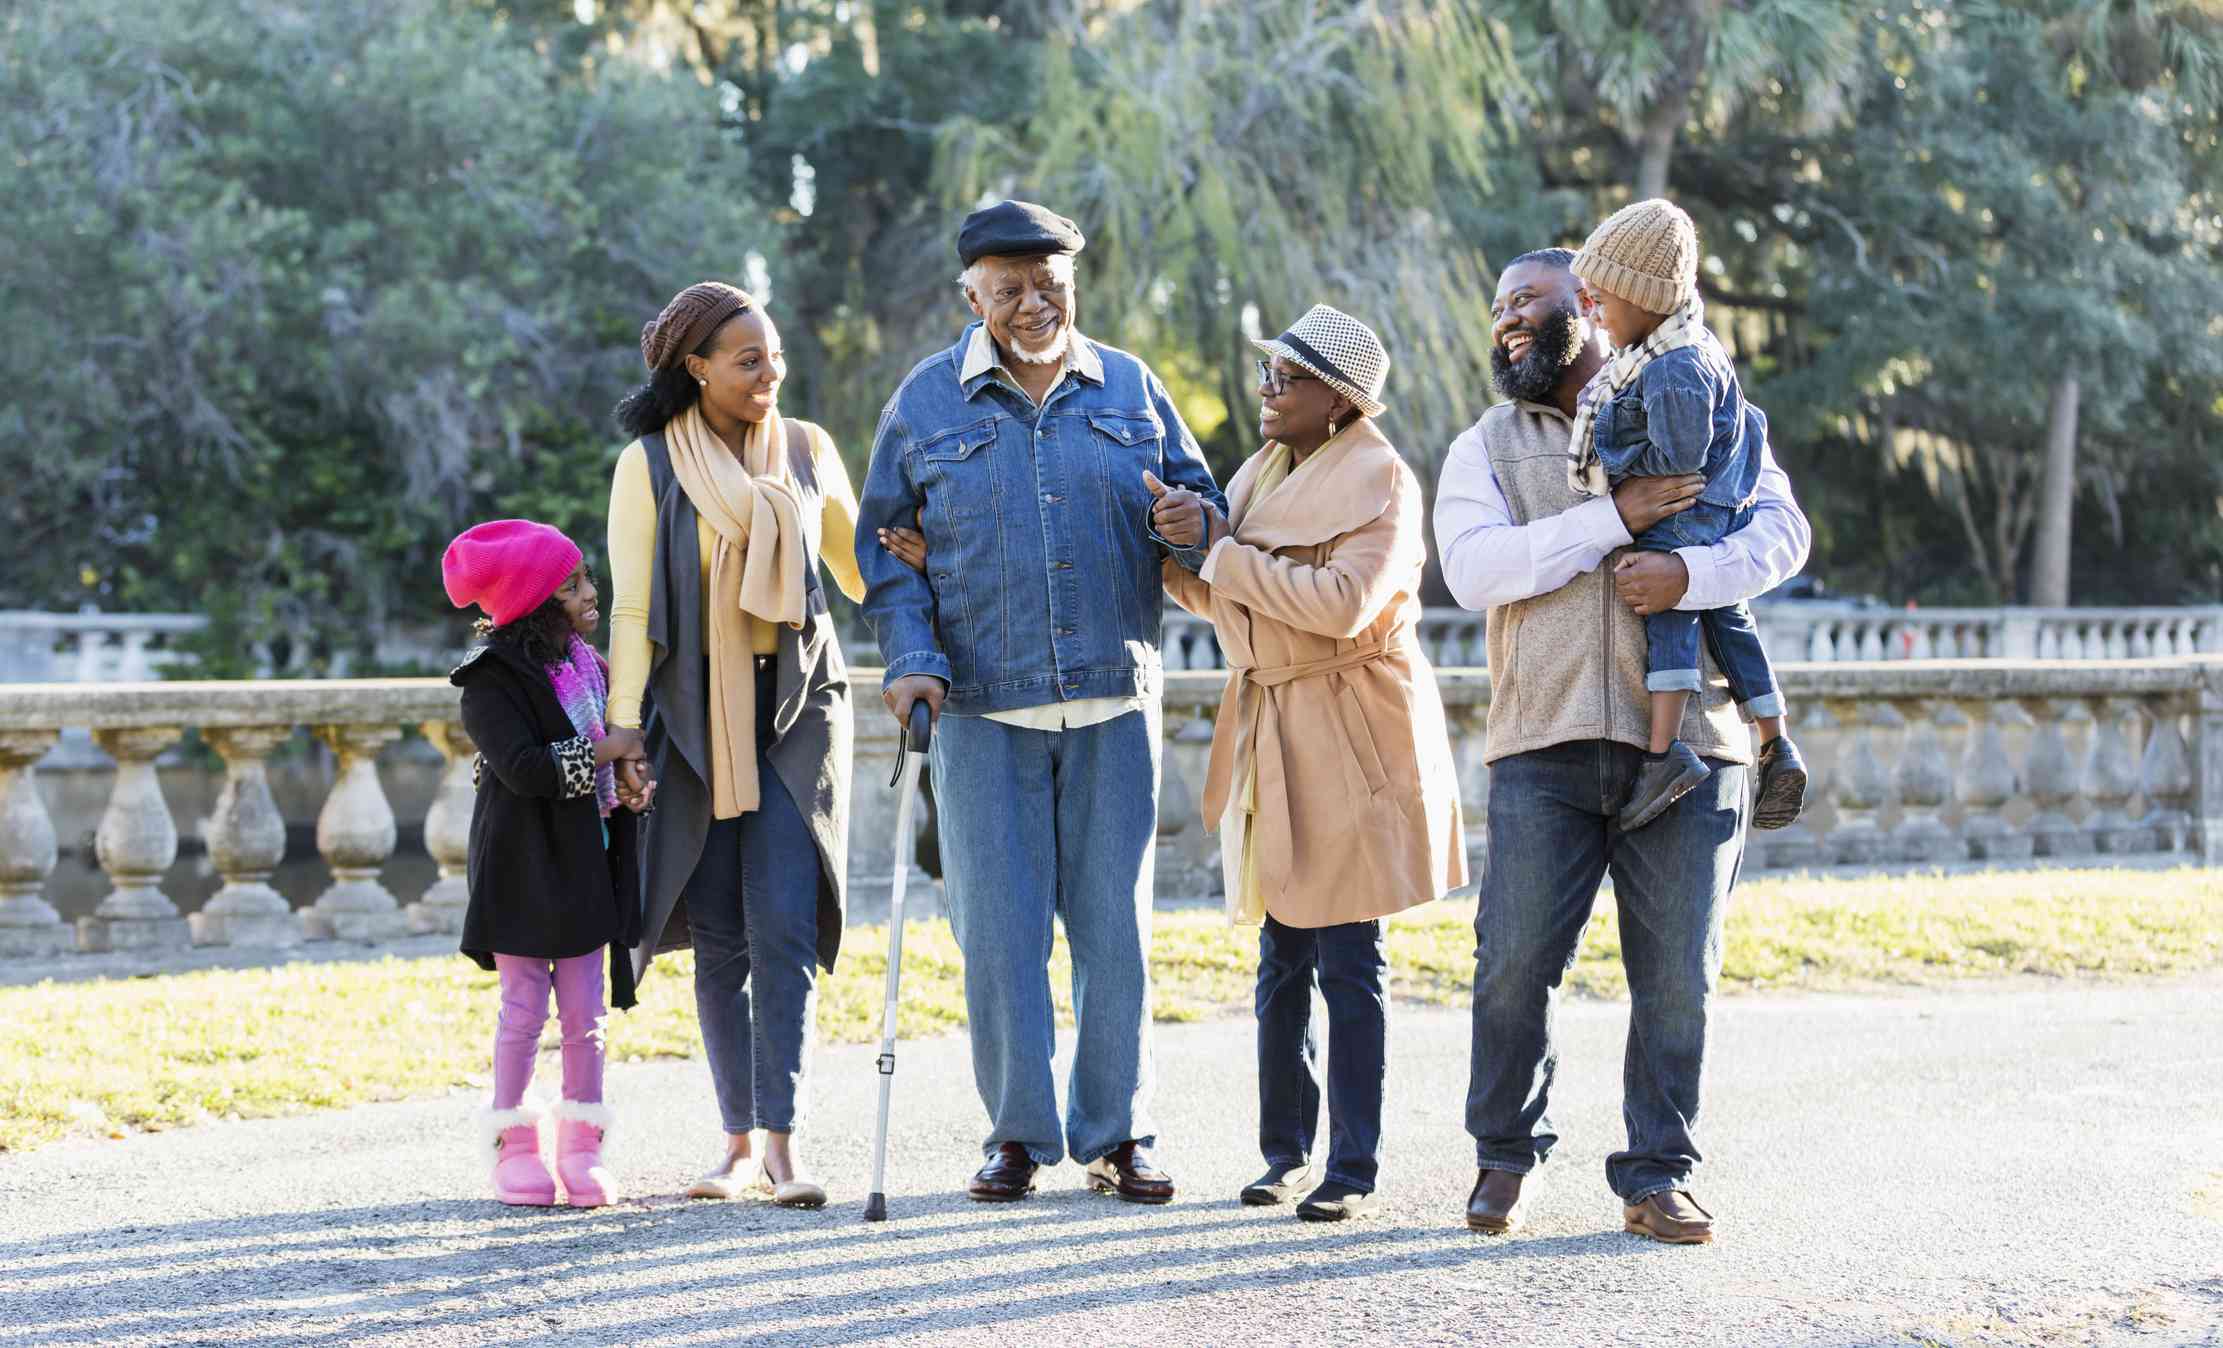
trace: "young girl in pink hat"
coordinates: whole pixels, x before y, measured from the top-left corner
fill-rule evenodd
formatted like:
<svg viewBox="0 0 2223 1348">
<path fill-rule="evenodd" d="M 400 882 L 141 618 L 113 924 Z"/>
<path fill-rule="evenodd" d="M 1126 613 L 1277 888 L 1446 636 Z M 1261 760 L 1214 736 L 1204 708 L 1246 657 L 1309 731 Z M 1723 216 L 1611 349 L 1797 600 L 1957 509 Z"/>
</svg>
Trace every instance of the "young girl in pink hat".
<svg viewBox="0 0 2223 1348">
<path fill-rule="evenodd" d="M 452 541 L 442 559 L 445 590 L 456 607 L 478 606 L 486 615 L 476 626 L 483 640 L 449 676 L 461 689 L 461 721 L 480 752 L 468 858 L 469 901 L 460 949 L 481 966 L 500 974 L 501 1006 L 494 1050 L 494 1095 L 487 1121 L 495 1193 L 502 1203 L 547 1206 L 556 1201 L 558 1177 L 568 1204 L 593 1208 L 616 1200 L 616 1186 L 599 1154 L 610 1119 L 603 1098 L 605 1009 L 603 960 L 610 961 L 612 1002 L 622 1010 L 635 1004 L 629 952 L 640 926 L 634 820 L 630 815 L 647 807 L 654 785 L 630 765 L 623 784 L 615 766 L 641 757 L 640 731 L 605 727 L 608 667 L 589 642 L 600 621 L 597 593 L 575 544 L 552 526 L 514 518 L 477 525 Z M 524 1105 L 553 989 L 561 1031 L 562 1092 L 557 1115 L 555 1172 L 542 1158 L 538 1112 Z"/>
</svg>

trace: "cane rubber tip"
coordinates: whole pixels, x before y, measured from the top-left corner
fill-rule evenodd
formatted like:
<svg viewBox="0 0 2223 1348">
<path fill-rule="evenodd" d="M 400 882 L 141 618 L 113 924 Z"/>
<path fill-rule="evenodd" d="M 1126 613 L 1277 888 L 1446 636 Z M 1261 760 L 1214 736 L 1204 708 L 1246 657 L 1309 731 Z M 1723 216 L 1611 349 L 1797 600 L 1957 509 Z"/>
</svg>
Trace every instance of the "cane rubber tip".
<svg viewBox="0 0 2223 1348">
<path fill-rule="evenodd" d="M 887 1220 L 887 1206 L 885 1194 L 875 1192 L 869 1195 L 864 1210 L 864 1221 L 877 1222 Z"/>
</svg>

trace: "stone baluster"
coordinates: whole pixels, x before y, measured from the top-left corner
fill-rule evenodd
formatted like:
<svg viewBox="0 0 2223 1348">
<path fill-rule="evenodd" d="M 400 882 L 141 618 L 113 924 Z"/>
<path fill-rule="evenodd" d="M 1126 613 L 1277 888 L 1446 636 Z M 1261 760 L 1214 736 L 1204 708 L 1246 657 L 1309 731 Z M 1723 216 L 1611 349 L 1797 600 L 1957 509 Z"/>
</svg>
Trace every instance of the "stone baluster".
<svg viewBox="0 0 2223 1348">
<path fill-rule="evenodd" d="M 1889 658 L 1884 641 L 1885 622 L 1865 620 L 1858 622 L 1858 632 L 1857 659 L 1866 662 L 1873 662 Z"/>
<path fill-rule="evenodd" d="M 2009 826 L 2001 815 L 2004 807 L 2017 796 L 2021 785 L 2005 740 L 2008 729 L 2029 729 L 2033 720 L 2020 704 L 2011 700 L 1969 699 L 1963 707 L 1973 722 L 1962 764 L 1959 793 L 1965 807 L 1961 831 L 1972 859 L 1991 862 L 2024 862 L 2033 854 L 2029 832 Z"/>
<path fill-rule="evenodd" d="M 178 834 L 156 775 L 154 760 L 180 738 L 180 728 L 163 726 L 95 730 L 94 741 L 118 763 L 110 799 L 96 832 L 96 855 L 114 888 L 79 925 L 79 946 L 88 951 L 185 947 L 191 934 L 176 906 L 163 892 L 159 884 L 178 853 Z"/>
<path fill-rule="evenodd" d="M 1943 812 L 1954 798 L 1954 778 L 1941 731 L 1966 725 L 1966 719 L 1954 703 L 1944 699 L 1932 706 L 1919 700 L 1907 703 L 1908 722 L 1895 775 L 1903 816 L 1895 835 L 1895 850 L 1900 860 L 1931 865 L 1959 861 L 1967 854 L 1962 839 L 1943 823 Z"/>
<path fill-rule="evenodd" d="M 1222 892 L 1217 836 L 1205 832 L 1202 809 L 1216 706 L 1166 705 L 1161 733 L 1162 754 L 1154 862 L 1154 891 L 1159 900 L 1209 900 Z"/>
<path fill-rule="evenodd" d="M 1487 819 L 1489 795 L 1489 772 L 1485 760 L 1487 704 L 1445 706 L 1445 713 L 1455 775 L 1459 789 L 1470 886 L 1479 883 L 1487 856 Z"/>
<path fill-rule="evenodd" d="M 2127 698 L 2100 699 L 2084 787 L 2095 808 L 2085 822 L 2094 847 L 2098 852 L 2113 854 L 2141 852 L 2152 849 L 2154 832 L 2142 823 L 2132 823 L 2128 813 L 2131 799 L 2139 788 L 2139 762 L 2134 746 L 2140 712 L 2136 702 Z"/>
<path fill-rule="evenodd" d="M 2176 854 L 2190 849 L 2192 827 L 2189 809 L 2193 785 L 2191 760 L 2180 725 L 2183 710 L 2177 698 L 2158 698 L 2148 704 L 2151 723 L 2140 765 L 2140 793 L 2147 803 L 2147 812 L 2140 822 L 2158 849 Z"/>
<path fill-rule="evenodd" d="M 2054 621 L 2044 621 L 2038 629 L 2036 645 L 2036 658 L 2049 660 L 2062 658 L 2061 624 Z"/>
<path fill-rule="evenodd" d="M 2129 621 L 2124 624 L 2127 631 L 2126 652 L 2130 658 L 2147 658 L 2155 654 L 2153 637 L 2158 634 L 2158 624 L 2148 619 L 2140 618 Z"/>
<path fill-rule="evenodd" d="M 339 759 L 334 785 L 317 819 L 317 845 L 335 879 L 301 919 L 304 934 L 311 940 L 333 939 L 368 942 L 403 936 L 408 928 L 397 901 L 378 876 L 396 846 L 396 821 L 377 774 L 376 757 L 380 750 L 400 737 L 399 728 L 387 725 L 328 724 L 315 730 Z"/>
<path fill-rule="evenodd" d="M 1827 619 L 1814 622 L 1810 628 L 1806 652 L 1806 660 L 1817 663 L 1826 663 L 1835 661 L 1835 645 L 1833 634 L 1837 624 Z"/>
<path fill-rule="evenodd" d="M 1905 722 L 1896 708 L 1883 701 L 1862 702 L 1848 699 L 1832 699 L 1828 705 L 1835 719 L 1845 728 L 1835 785 L 1838 825 L 1829 836 L 1830 851 L 1838 862 L 1870 866 L 1889 859 L 1890 843 L 1880 826 L 1880 817 L 1889 800 L 1893 785 L 1892 774 L 1876 751 L 1874 732 L 1898 730 Z"/>
<path fill-rule="evenodd" d="M 52 822 L 35 782 L 35 765 L 58 739 L 52 730 L 0 731 L 0 957 L 40 957 L 68 951 L 75 943 L 75 936 L 44 896 L 44 887 L 57 862 L 57 841 Z"/>
<path fill-rule="evenodd" d="M 285 852 L 286 826 L 269 787 L 266 764 L 269 754 L 293 735 L 290 725 L 264 725 L 205 729 L 202 736 L 226 763 L 226 782 L 208 824 L 208 853 L 226 883 L 189 921 L 195 944 L 285 948 L 300 942 L 300 927 L 287 900 L 268 883 Z"/>
<path fill-rule="evenodd" d="M 2128 623 L 2119 621 L 2104 621 L 2099 624 L 2099 643 L 2106 659 L 2123 659 L 2129 655 L 2127 636 Z"/>
<path fill-rule="evenodd" d="M 2223 670 L 2206 669 L 2193 706 L 2193 737 L 2189 747 L 2192 788 L 2192 816 L 2195 826 L 2194 854 L 2207 866 L 2223 865 Z"/>
<path fill-rule="evenodd" d="M 2092 717 L 2080 699 L 2034 699 L 2031 705 L 2037 721 L 2026 770 L 2027 790 L 2037 803 L 2038 810 L 2027 826 L 2035 856 L 2081 855 L 2088 851 L 2088 835 L 2067 817 L 2067 809 L 2080 797 L 2083 778 L 2082 760 L 2068 742 L 2077 724 L 2088 725 Z"/>
<path fill-rule="evenodd" d="M 468 903 L 467 865 L 470 824 L 476 797 L 475 771 L 476 747 L 461 721 L 427 721 L 420 726 L 427 739 L 444 757 L 442 778 L 424 821 L 425 847 L 438 866 L 438 879 L 404 912 L 411 931 L 418 933 L 460 932 Z"/>
</svg>

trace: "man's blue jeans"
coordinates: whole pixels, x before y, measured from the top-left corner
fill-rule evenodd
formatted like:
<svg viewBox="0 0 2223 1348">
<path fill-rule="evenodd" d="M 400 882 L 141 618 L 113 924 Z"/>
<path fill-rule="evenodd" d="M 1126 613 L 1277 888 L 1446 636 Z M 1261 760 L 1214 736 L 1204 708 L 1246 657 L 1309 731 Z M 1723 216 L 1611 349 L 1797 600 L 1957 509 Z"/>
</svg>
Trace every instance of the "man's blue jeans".
<svg viewBox="0 0 2223 1348">
<path fill-rule="evenodd" d="M 1746 822 L 1746 768 L 1713 760 L 1711 776 L 1643 830 L 1622 835 L 1612 823 L 1640 765 L 1638 749 L 1610 741 L 1577 741 L 1503 758 L 1490 765 L 1487 860 L 1476 921 L 1477 949 L 1467 1121 L 1480 1167 L 1525 1175 L 1545 1159 L 1558 1139 L 1546 1109 L 1557 1062 L 1551 1026 L 1560 985 L 1575 956 L 1604 875 L 1612 874 L 1632 1009 L 1623 1070 L 1627 1147 L 1607 1158 L 1607 1183 L 1628 1204 L 1686 1184 L 1700 1156 L 1693 1133 L 1699 1113 L 1711 994 L 1720 968 L 1722 910 L 1741 866 Z"/>
<path fill-rule="evenodd" d="M 932 760 L 946 893 L 962 955 L 975 1078 L 991 1124 L 984 1152 L 1008 1141 L 1023 1143 L 1037 1163 L 1054 1164 L 1067 1154 L 1086 1164 L 1130 1139 L 1154 1143 L 1147 950 L 1150 933 L 1160 718 L 1155 704 L 1089 727 L 1052 731 L 1023 728 L 974 716 L 943 715 L 934 738 Z M 1053 1081 L 1054 1015 L 1048 971 L 1053 942 L 1053 915 L 1062 920 L 1070 948 L 1077 1038 L 1062 1130 Z"/>
<path fill-rule="evenodd" d="M 1320 987 L 1328 1012 L 1330 1145 L 1325 1178 L 1371 1193 L 1376 1186 L 1386 1071 L 1387 996 L 1384 988 L 1387 964 L 1382 921 L 1370 920 L 1310 929 L 1284 926 L 1269 915 L 1261 928 L 1256 1000 L 1261 1152 L 1269 1165 L 1294 1165 L 1311 1159 L 1321 1098 L 1317 1035 L 1311 1017 L 1313 987 Z"/>
</svg>

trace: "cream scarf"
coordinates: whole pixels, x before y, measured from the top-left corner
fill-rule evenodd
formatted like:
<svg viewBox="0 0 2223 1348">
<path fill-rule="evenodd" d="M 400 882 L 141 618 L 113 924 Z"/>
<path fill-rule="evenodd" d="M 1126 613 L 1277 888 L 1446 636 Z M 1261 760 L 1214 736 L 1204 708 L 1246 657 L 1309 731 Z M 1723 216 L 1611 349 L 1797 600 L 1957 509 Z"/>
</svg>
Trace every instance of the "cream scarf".
<svg viewBox="0 0 2223 1348">
<path fill-rule="evenodd" d="M 803 622 L 808 551 L 800 497 L 787 467 L 785 428 L 776 410 L 747 430 L 743 457 L 737 458 L 707 424 L 698 404 L 670 422 L 664 433 L 676 478 L 700 517 L 715 533 L 709 589 L 710 770 L 714 818 L 726 820 L 757 809 L 759 802 L 755 674 L 749 616 L 799 629 Z"/>
<path fill-rule="evenodd" d="M 1593 442 L 1592 432 L 1598 410 L 1635 380 L 1655 356 L 1712 339 L 1705 325 L 1703 301 L 1694 290 L 1688 301 L 1636 346 L 1617 349 L 1580 393 L 1570 446 L 1568 477 L 1571 489 L 1584 496 L 1605 496 L 1611 485 Z"/>
</svg>

